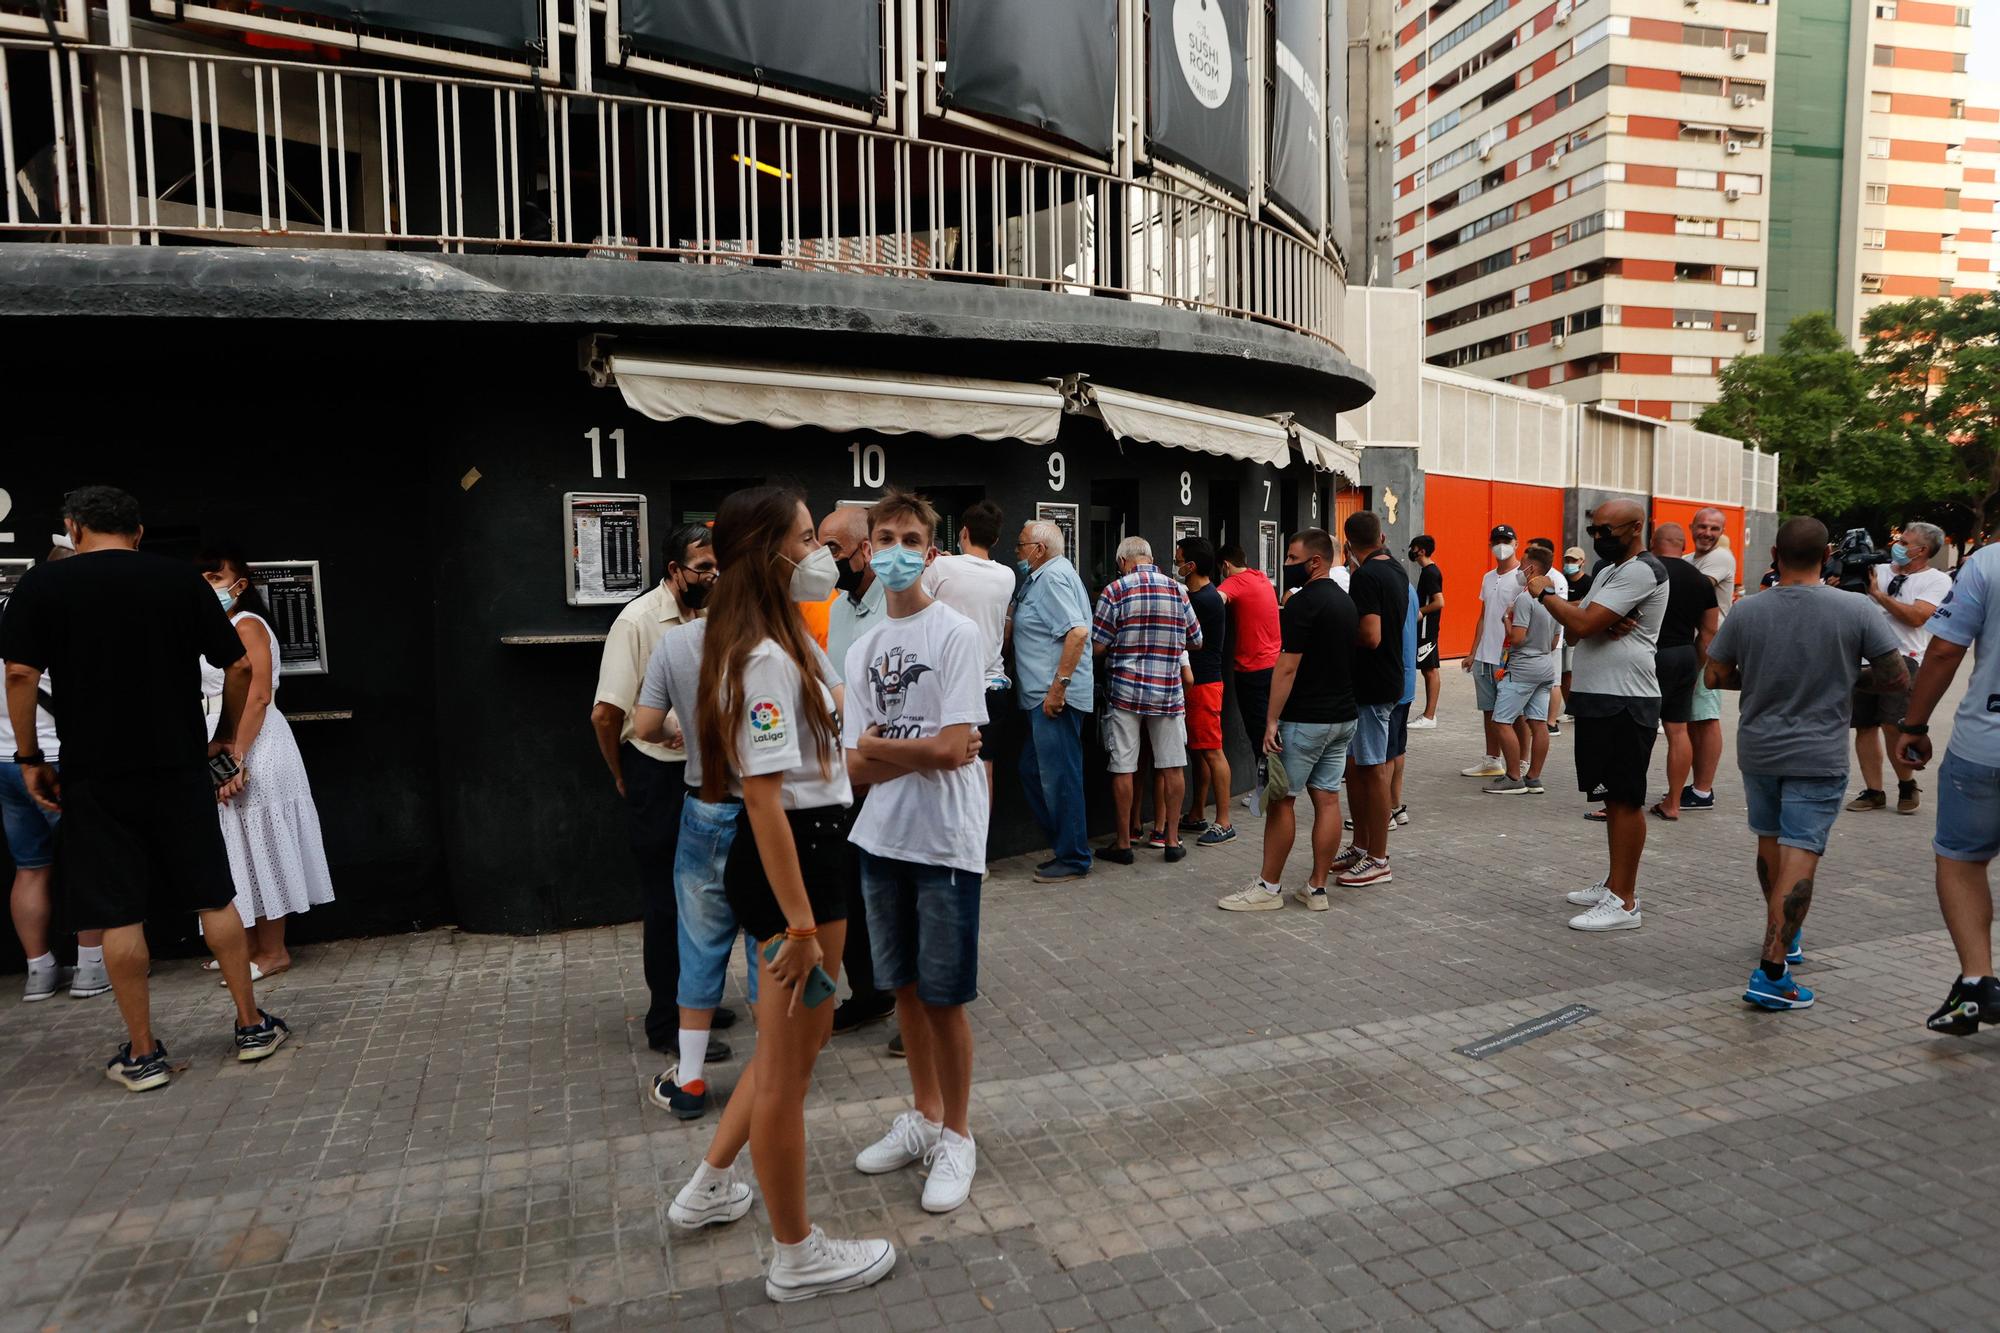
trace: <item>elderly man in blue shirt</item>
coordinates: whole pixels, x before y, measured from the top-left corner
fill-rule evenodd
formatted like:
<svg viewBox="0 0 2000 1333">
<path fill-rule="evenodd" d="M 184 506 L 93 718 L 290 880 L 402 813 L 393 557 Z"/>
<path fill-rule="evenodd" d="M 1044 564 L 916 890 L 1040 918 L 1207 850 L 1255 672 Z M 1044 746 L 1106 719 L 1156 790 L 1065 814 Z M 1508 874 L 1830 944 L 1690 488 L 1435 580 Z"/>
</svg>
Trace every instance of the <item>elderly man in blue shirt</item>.
<svg viewBox="0 0 2000 1333">
<path fill-rule="evenodd" d="M 1020 772 L 1031 812 L 1050 840 L 1053 857 L 1036 868 L 1035 882 L 1047 884 L 1070 882 L 1090 874 L 1093 857 L 1087 839 L 1081 739 L 1085 716 L 1093 707 L 1092 661 L 1088 652 L 1093 614 L 1084 584 L 1064 552 L 1064 534 L 1056 524 L 1038 519 L 1023 525 L 1016 547 L 1017 563 L 1027 576 L 1011 614 L 1010 629 L 1015 649 L 1017 699 L 1027 718 L 1029 738 L 1022 753 Z"/>
</svg>

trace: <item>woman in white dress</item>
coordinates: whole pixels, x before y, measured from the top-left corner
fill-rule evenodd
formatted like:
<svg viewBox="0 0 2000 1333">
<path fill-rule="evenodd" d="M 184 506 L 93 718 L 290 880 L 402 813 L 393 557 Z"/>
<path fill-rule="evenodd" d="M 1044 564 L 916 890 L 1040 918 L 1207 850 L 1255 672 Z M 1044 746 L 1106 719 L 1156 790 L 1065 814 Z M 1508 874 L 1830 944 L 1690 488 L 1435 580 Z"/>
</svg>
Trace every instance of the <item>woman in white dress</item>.
<svg viewBox="0 0 2000 1333">
<path fill-rule="evenodd" d="M 253 980 L 288 970 L 291 960 L 285 944 L 285 917 L 334 900 L 318 819 L 301 753 L 282 713 L 274 706 L 280 667 L 264 601 L 247 577 L 247 566 L 238 553 L 226 550 L 202 555 L 197 562 L 243 641 L 252 669 L 252 682 L 236 732 L 236 743 L 248 780 L 242 792 L 218 810 L 236 892 L 235 904 L 249 934 Z M 224 673 L 201 662 L 205 706 L 211 736 L 217 723 Z"/>
</svg>

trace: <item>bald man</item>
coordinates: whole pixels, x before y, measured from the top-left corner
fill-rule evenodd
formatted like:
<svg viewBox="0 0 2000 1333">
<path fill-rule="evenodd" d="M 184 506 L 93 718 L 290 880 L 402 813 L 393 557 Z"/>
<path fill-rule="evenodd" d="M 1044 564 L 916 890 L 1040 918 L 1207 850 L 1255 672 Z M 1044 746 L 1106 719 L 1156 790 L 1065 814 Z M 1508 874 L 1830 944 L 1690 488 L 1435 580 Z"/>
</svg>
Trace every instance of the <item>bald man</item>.
<svg viewBox="0 0 2000 1333">
<path fill-rule="evenodd" d="M 1720 720 L 1720 695 L 1701 681 L 1697 682 L 1688 730 L 1692 754 L 1692 781 L 1678 794 L 1681 811 L 1704 811 L 1714 809 L 1713 783 L 1723 754 L 1723 736 Z M 1725 515 L 1714 506 L 1697 510 L 1689 524 L 1693 551 L 1685 557 L 1708 579 L 1715 592 L 1719 623 L 1726 619 L 1735 599 L 1737 572 L 1736 559 L 1728 548 Z"/>
<path fill-rule="evenodd" d="M 1581 602 L 1568 604 L 1545 574 L 1529 580 L 1526 589 L 1559 622 L 1575 645 L 1570 708 L 1575 719 L 1575 749 L 1579 789 L 1605 802 L 1609 858 L 1608 874 L 1590 888 L 1569 893 L 1569 902 L 1588 909 L 1568 922 L 1571 928 L 1591 932 L 1640 928 L 1642 921 L 1637 890 L 1638 869 L 1646 837 L 1645 795 L 1662 705 L 1655 656 L 1669 598 L 1668 573 L 1662 562 L 1646 550 L 1646 510 L 1639 502 L 1619 498 L 1593 509 L 1587 531 L 1597 555 L 1606 563 Z"/>
</svg>

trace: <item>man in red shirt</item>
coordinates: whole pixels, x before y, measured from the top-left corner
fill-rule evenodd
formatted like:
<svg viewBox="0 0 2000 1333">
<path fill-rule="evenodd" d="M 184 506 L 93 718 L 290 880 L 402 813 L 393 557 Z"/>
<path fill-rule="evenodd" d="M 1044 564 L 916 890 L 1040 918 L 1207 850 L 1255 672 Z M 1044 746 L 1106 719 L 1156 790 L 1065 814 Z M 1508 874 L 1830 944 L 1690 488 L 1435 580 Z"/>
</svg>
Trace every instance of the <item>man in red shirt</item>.
<svg viewBox="0 0 2000 1333">
<path fill-rule="evenodd" d="M 1238 710 L 1257 765 L 1258 785 L 1253 790 L 1261 792 L 1267 776 L 1267 761 L 1262 749 L 1273 672 L 1280 649 L 1279 609 L 1273 582 L 1264 574 L 1246 567 L 1246 554 L 1239 544 L 1223 548 L 1220 557 L 1224 577 L 1218 587 L 1227 607 L 1233 648 L 1231 659 Z"/>
</svg>

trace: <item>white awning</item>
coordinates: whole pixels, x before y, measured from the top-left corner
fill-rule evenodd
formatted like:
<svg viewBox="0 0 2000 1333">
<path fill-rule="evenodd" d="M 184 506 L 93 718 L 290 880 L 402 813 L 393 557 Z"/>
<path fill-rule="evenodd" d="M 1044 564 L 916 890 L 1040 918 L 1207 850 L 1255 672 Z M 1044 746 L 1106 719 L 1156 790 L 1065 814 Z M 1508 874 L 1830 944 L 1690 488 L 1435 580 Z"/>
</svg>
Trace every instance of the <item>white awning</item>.
<svg viewBox="0 0 2000 1333">
<path fill-rule="evenodd" d="M 877 373 L 858 369 L 829 373 L 786 367 L 614 354 L 609 359 L 609 370 L 627 404 L 656 421 L 693 417 L 720 424 L 754 423 L 782 429 L 810 426 L 836 432 L 921 433 L 942 438 L 965 437 L 1047 444 L 1056 438 L 1064 408 L 1063 396 L 1054 386 L 929 375 Z"/>
<path fill-rule="evenodd" d="M 1351 484 L 1359 484 L 1359 456 L 1355 449 L 1293 422 L 1293 426 L 1302 454 L 1308 463 L 1343 476 Z"/>
<path fill-rule="evenodd" d="M 1091 405 L 1110 431 L 1119 438 L 1160 444 L 1283 467 L 1288 463 L 1290 437 L 1285 427 L 1268 419 L 1247 416 L 1078 381 L 1076 391 L 1084 402 Z"/>
</svg>

